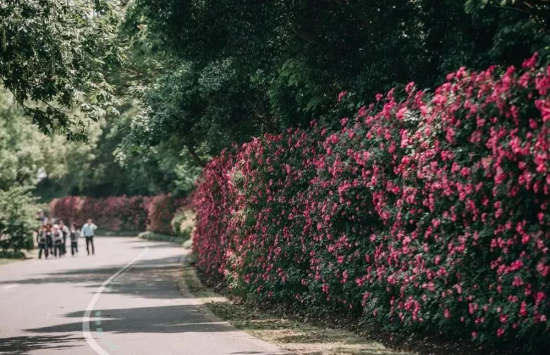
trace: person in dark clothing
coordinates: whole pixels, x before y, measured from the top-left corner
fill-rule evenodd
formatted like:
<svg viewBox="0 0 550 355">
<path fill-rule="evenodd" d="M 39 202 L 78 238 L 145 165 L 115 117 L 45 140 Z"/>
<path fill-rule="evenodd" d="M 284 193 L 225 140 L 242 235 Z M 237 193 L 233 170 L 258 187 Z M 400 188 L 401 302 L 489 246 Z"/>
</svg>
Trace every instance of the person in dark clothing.
<svg viewBox="0 0 550 355">
<path fill-rule="evenodd" d="M 43 258 L 42 257 L 42 254 L 44 251 L 45 259 L 47 259 L 49 255 L 49 253 L 46 242 L 46 235 L 47 231 L 45 226 L 42 226 L 39 231 L 37 236 L 37 240 L 39 251 L 39 259 Z"/>
<path fill-rule="evenodd" d="M 45 227 L 46 243 L 46 247 L 49 251 L 50 252 L 48 253 L 53 255 L 53 242 L 52 233 L 51 228 L 52 230 L 52 226 L 51 224 L 47 224 Z"/>
<path fill-rule="evenodd" d="M 61 232 L 63 236 L 62 251 L 63 255 L 65 255 L 67 253 L 66 248 L 66 241 L 68 236 L 69 236 L 70 232 L 69 228 L 66 225 L 65 226 L 63 221 L 60 221 L 59 223 L 59 227 Z"/>
<path fill-rule="evenodd" d="M 63 234 L 59 228 L 59 224 L 58 226 L 57 224 L 53 226 L 52 235 L 52 237 L 54 245 L 54 256 L 59 257 L 63 256 Z"/>
<path fill-rule="evenodd" d="M 70 235 L 71 247 L 71 255 L 73 255 L 74 257 L 75 252 L 78 253 L 78 239 L 80 235 L 80 233 L 78 229 L 77 228 L 76 224 L 72 223 L 70 231 L 69 237 Z"/>
</svg>

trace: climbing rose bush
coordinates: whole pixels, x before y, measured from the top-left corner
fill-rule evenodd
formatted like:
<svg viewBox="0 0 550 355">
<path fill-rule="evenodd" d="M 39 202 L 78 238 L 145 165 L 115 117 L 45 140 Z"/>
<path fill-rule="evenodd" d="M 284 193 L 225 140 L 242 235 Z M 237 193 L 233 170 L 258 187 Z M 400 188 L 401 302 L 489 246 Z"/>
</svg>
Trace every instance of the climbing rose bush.
<svg viewBox="0 0 550 355">
<path fill-rule="evenodd" d="M 147 212 L 147 230 L 150 231 L 163 234 L 173 234 L 174 232 L 172 228 L 171 222 L 175 214 L 179 208 L 189 209 L 188 205 L 189 203 L 188 199 L 182 198 L 176 198 L 168 194 L 163 194 L 152 197 L 149 201 Z"/>
<path fill-rule="evenodd" d="M 190 202 L 188 198 L 177 198 L 167 194 L 151 196 L 117 196 L 102 198 L 98 198 L 71 196 L 52 200 L 49 206 L 50 210 L 50 215 L 57 219 L 62 219 L 66 223 L 75 223 L 82 225 L 88 218 L 92 218 L 99 227 L 110 231 L 150 231 L 165 234 L 172 234 L 171 221 L 178 208 L 190 210 Z"/>
<path fill-rule="evenodd" d="M 113 231 L 142 231 L 146 229 L 148 214 L 152 198 L 150 197 L 138 196 L 130 197 L 124 196 L 100 198 L 71 196 L 52 200 L 49 206 L 51 216 L 58 219 L 62 219 L 66 224 L 73 223 L 80 225 L 84 224 L 88 218 L 92 218 L 97 225 L 102 229 Z"/>
<path fill-rule="evenodd" d="M 150 231 L 167 234 L 171 234 L 171 221 L 177 208 L 188 208 L 189 200 L 182 198 L 175 198 L 167 194 L 152 197 L 144 196 L 134 196 L 130 197 L 124 196 L 98 198 L 71 196 L 52 200 L 49 206 L 51 216 L 57 219 L 62 219 L 66 223 L 75 223 L 82 225 L 88 218 L 92 218 L 99 227 L 110 231 Z"/>
<path fill-rule="evenodd" d="M 267 135 L 221 154 L 208 164 L 198 182 L 194 197 L 197 223 L 193 246 L 200 272 L 209 282 L 222 282 L 237 295 L 320 313 L 344 312 L 402 334 L 417 332 L 442 333 L 450 337 L 465 336 L 484 343 L 503 343 L 510 339 L 542 349 L 550 344 L 549 327 L 550 223 L 550 68 L 537 65 L 537 55 L 525 61 L 522 69 L 491 67 L 479 73 L 462 69 L 447 76 L 447 81 L 432 93 L 417 89 L 412 82 L 402 91 L 392 90 L 358 111 L 353 117 L 341 118 L 339 129 L 328 129 L 314 122 L 309 130 L 290 130 L 278 136 Z M 349 94 L 339 94 L 340 105 L 346 105 Z"/>
</svg>

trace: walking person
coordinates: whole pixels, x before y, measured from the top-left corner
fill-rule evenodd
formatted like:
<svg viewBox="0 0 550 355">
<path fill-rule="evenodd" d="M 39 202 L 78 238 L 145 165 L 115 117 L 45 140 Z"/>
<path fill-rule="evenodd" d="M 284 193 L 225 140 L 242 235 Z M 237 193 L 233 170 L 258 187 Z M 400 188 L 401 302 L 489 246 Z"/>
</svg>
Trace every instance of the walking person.
<svg viewBox="0 0 550 355">
<path fill-rule="evenodd" d="M 90 250 L 89 248 L 91 244 L 92 254 L 93 256 L 95 252 L 94 248 L 93 239 L 97 227 L 94 223 L 93 225 L 92 219 L 88 219 L 86 224 L 84 224 L 81 231 L 81 236 L 82 234 L 85 238 L 86 242 L 86 247 L 88 255 L 90 255 Z"/>
<path fill-rule="evenodd" d="M 69 228 L 65 225 L 63 221 L 61 220 L 59 223 L 60 230 L 62 233 L 63 237 L 62 250 L 64 256 L 67 252 L 66 244 L 67 236 L 69 236 L 70 232 Z"/>
<path fill-rule="evenodd" d="M 45 227 L 46 243 L 46 248 L 49 252 L 50 255 L 53 255 L 53 245 L 52 230 L 52 226 L 51 224 L 47 224 Z"/>
<path fill-rule="evenodd" d="M 59 227 L 57 224 L 53 226 L 52 235 L 53 242 L 54 246 L 54 256 L 59 257 L 63 255 L 62 253 L 63 235 Z"/>
<path fill-rule="evenodd" d="M 39 251 L 39 259 L 43 258 L 42 257 L 42 254 L 44 251 L 45 259 L 47 259 L 49 255 L 49 253 L 46 242 L 46 238 L 47 230 L 45 226 L 42 226 L 39 230 L 37 236 L 37 240 Z"/>
<path fill-rule="evenodd" d="M 48 223 L 48 219 L 45 215 L 43 210 L 41 209 L 39 209 L 36 214 L 36 219 L 39 223 L 38 222 L 39 226 L 37 230 L 36 228 L 37 238 L 37 242 L 40 237 L 40 233 L 42 232 L 44 228 L 47 224 Z M 44 249 L 45 247 L 45 241 L 44 243 Z"/>
<path fill-rule="evenodd" d="M 71 255 L 74 256 L 76 251 L 77 255 L 78 253 L 78 239 L 80 235 L 80 231 L 77 228 L 76 224 L 74 222 L 71 226 L 70 232 L 71 250 Z"/>
</svg>

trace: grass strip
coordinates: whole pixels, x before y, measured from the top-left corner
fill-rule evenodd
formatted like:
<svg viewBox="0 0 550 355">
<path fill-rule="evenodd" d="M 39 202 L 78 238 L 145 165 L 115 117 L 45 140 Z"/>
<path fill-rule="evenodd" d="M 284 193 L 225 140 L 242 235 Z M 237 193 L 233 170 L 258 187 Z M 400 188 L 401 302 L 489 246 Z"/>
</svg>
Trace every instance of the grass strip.
<svg viewBox="0 0 550 355">
<path fill-rule="evenodd" d="M 364 354 L 379 355 L 410 355 L 415 353 L 389 349 L 382 344 L 350 331 L 343 329 L 336 329 L 328 327 L 322 327 L 273 313 L 247 304 L 243 304 L 219 294 L 202 284 L 197 275 L 194 267 L 184 264 L 183 271 L 183 279 L 180 288 L 184 294 L 188 292 L 200 299 L 207 310 L 223 320 L 228 322 L 238 329 L 244 331 L 253 336 L 263 340 L 277 345 L 284 349 L 296 354 L 321 355 L 334 355 L 338 354 L 355 355 Z"/>
<path fill-rule="evenodd" d="M 138 234 L 138 237 L 146 240 L 155 241 L 160 241 L 177 243 L 182 245 L 189 239 L 183 237 L 166 235 L 147 231 L 148 232 L 143 232 Z"/>
</svg>

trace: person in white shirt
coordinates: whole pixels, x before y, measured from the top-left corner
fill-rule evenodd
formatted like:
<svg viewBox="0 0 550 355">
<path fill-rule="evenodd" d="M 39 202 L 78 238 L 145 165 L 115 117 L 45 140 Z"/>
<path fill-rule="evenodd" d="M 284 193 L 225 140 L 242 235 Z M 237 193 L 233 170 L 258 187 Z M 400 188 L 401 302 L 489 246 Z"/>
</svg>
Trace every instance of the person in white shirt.
<svg viewBox="0 0 550 355">
<path fill-rule="evenodd" d="M 86 224 L 84 224 L 81 230 L 81 234 L 85 237 L 88 256 L 90 253 L 89 246 L 91 245 L 92 252 L 92 256 L 95 252 L 93 241 L 94 234 L 97 227 L 94 223 L 93 225 L 92 219 L 88 219 Z"/>
</svg>

